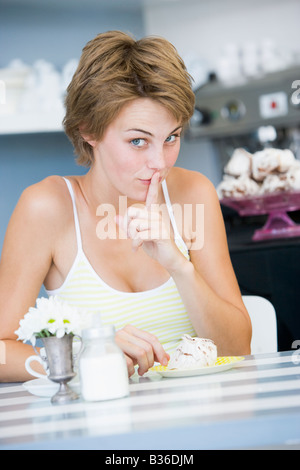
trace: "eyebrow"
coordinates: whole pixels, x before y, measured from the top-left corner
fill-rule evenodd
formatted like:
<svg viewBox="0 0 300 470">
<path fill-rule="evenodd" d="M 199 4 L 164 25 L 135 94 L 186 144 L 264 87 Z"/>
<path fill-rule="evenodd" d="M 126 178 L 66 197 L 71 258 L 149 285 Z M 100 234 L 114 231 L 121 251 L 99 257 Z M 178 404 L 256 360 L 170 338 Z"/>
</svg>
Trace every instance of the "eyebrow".
<svg viewBox="0 0 300 470">
<path fill-rule="evenodd" d="M 153 134 L 148 131 L 142 129 L 136 128 L 130 128 L 132 129 L 128 129 L 124 132 L 127 132 L 134 131 L 143 133 L 150 136 L 153 136 Z M 182 125 L 180 126 L 179 126 L 169 133 L 168 135 L 171 135 L 179 129 L 183 127 Z"/>
</svg>

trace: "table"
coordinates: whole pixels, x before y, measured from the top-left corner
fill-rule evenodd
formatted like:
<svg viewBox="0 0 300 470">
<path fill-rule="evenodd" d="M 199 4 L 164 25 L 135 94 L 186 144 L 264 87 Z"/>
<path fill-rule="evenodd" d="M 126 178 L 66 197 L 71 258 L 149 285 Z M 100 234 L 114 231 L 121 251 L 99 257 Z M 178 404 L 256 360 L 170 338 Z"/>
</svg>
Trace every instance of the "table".
<svg viewBox="0 0 300 470">
<path fill-rule="evenodd" d="M 51 405 L 50 398 L 36 396 L 30 393 L 20 384 L 0 384 L 0 450 L 13 449 L 79 449 L 132 450 L 147 449 L 154 450 L 165 449 L 170 450 L 270 448 L 300 448 L 300 349 L 283 352 L 248 356 L 232 369 L 214 374 L 180 378 L 143 377 L 130 379 L 130 397 L 103 402 L 87 403 L 80 399 L 65 405 Z"/>
</svg>

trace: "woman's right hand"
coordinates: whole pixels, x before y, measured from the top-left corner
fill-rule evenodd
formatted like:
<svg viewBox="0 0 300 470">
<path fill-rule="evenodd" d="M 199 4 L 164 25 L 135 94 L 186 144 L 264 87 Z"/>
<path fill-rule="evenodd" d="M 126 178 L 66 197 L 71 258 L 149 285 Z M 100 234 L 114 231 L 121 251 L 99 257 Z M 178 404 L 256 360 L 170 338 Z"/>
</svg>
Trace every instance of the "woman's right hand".
<svg viewBox="0 0 300 470">
<path fill-rule="evenodd" d="M 115 339 L 118 346 L 120 347 L 124 354 L 126 359 L 129 377 L 135 373 L 134 365 L 138 365 L 138 374 L 141 376 L 149 370 L 154 364 L 154 362 L 158 362 L 163 365 L 167 365 L 170 357 L 168 353 L 166 353 L 158 339 L 152 334 L 137 328 L 132 325 L 126 325 L 125 327 L 117 331 Z"/>
</svg>

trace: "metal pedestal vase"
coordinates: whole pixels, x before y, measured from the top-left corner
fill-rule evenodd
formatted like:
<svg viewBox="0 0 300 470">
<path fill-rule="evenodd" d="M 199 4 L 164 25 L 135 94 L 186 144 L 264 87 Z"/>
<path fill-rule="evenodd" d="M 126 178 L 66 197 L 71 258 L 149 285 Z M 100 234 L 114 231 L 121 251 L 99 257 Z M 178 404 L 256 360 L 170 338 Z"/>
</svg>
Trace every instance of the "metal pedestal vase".
<svg viewBox="0 0 300 470">
<path fill-rule="evenodd" d="M 47 354 L 47 362 L 49 373 L 48 378 L 52 381 L 60 384 L 58 392 L 51 398 L 51 402 L 60 404 L 75 400 L 79 398 L 75 392 L 68 387 L 68 382 L 76 376 L 73 365 L 73 361 L 72 346 L 74 335 L 70 334 L 62 336 L 62 338 L 53 337 L 41 338 Z"/>
</svg>

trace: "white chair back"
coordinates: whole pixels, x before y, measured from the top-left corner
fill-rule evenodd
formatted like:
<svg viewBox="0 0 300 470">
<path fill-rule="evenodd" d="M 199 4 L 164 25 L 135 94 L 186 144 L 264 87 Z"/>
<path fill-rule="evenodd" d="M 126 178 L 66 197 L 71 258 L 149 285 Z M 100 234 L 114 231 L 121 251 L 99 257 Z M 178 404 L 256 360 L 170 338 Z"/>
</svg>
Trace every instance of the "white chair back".
<svg viewBox="0 0 300 470">
<path fill-rule="evenodd" d="M 277 333 L 277 326 L 276 313 L 274 307 L 271 302 L 263 297 L 257 296 L 252 296 L 244 295 L 243 300 L 249 314 L 252 324 L 251 354 L 277 352 L 278 348 Z"/>
</svg>

